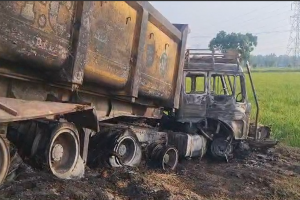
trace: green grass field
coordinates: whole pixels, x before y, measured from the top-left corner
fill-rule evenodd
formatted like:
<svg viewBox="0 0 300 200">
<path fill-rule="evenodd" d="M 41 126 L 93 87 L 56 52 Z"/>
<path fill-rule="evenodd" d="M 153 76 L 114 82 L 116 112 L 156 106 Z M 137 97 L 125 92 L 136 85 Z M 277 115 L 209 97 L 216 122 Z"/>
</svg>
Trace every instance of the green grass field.
<svg viewBox="0 0 300 200">
<path fill-rule="evenodd" d="M 269 72 L 262 70 L 263 71 L 256 70 L 258 71 L 252 73 L 255 86 L 255 90 L 256 89 L 260 107 L 260 117 L 259 122 L 266 125 L 271 125 L 272 127 L 273 136 L 288 145 L 300 147 L 300 72 L 296 70 L 291 72 L 292 71 L 285 71 L 287 72 L 281 70 L 277 71 L 276 70 Z M 247 79 L 247 87 L 248 95 L 252 103 L 252 117 L 255 113 L 255 106 L 250 83 Z"/>
</svg>

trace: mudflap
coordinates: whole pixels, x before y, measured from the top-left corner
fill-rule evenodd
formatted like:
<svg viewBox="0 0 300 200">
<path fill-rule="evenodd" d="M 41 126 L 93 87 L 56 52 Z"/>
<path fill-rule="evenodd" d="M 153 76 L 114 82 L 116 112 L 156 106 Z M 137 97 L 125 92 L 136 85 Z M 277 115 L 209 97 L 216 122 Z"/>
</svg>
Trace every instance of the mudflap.
<svg viewBox="0 0 300 200">
<path fill-rule="evenodd" d="M 270 138 L 272 130 L 271 131 L 271 126 L 267 126 L 258 124 L 257 129 L 258 135 L 258 139 L 261 140 L 262 140 Z M 251 138 L 255 138 L 256 134 L 255 128 L 255 124 L 251 123 L 250 125 L 248 137 Z"/>
<path fill-rule="evenodd" d="M 256 134 L 255 130 L 255 126 L 254 124 L 250 124 L 249 136 L 247 140 L 248 144 L 253 148 L 266 149 L 271 148 L 277 145 L 279 141 L 278 140 L 270 139 L 271 134 L 272 130 L 271 131 L 271 126 L 258 125 L 257 129 L 258 133 L 258 137 L 259 138 L 255 139 L 255 134 Z"/>
</svg>

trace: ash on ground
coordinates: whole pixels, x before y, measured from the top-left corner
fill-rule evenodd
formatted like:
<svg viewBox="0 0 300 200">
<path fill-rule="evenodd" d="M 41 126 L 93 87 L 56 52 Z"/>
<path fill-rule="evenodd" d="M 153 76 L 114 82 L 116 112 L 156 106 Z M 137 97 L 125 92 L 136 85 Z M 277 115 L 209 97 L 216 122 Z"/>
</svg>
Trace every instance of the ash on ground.
<svg viewBox="0 0 300 200">
<path fill-rule="evenodd" d="M 246 145 L 239 149 L 240 152 L 228 162 L 217 162 L 205 157 L 202 159 L 182 160 L 178 165 L 176 171 L 170 172 L 164 172 L 160 170 L 149 169 L 144 165 L 138 168 L 104 168 L 93 170 L 86 168 L 85 177 L 79 180 L 61 180 L 46 172 L 34 170 L 27 165 L 23 164 L 16 171 L 15 175 L 9 176 L 9 180 L 0 187 L 0 199 L 48 199 L 81 200 L 85 199 L 120 200 L 126 199 L 135 200 L 156 200 L 219 199 L 300 199 L 300 185 L 299 181 L 300 175 L 300 149 L 287 147 L 281 145 L 265 150 L 255 150 Z"/>
</svg>

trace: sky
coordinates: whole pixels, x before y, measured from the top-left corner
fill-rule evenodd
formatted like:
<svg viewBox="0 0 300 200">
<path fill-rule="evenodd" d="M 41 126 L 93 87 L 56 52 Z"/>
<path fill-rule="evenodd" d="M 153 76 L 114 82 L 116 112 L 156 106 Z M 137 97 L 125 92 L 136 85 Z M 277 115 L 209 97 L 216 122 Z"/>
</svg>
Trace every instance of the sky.
<svg viewBox="0 0 300 200">
<path fill-rule="evenodd" d="M 265 55 L 273 53 L 277 55 L 282 55 L 286 54 L 290 36 L 291 22 L 290 17 L 294 12 L 291 8 L 292 1 L 208 1 L 150 1 L 150 3 L 172 23 L 177 23 L 188 24 L 191 30 L 191 32 L 188 37 L 187 48 L 207 48 L 210 40 L 215 37 L 218 32 L 222 30 L 228 33 L 235 32 L 245 33 L 249 32 L 258 37 L 258 45 L 252 53 L 255 55 L 260 54 Z M 292 35 L 294 38 L 294 31 Z"/>
</svg>

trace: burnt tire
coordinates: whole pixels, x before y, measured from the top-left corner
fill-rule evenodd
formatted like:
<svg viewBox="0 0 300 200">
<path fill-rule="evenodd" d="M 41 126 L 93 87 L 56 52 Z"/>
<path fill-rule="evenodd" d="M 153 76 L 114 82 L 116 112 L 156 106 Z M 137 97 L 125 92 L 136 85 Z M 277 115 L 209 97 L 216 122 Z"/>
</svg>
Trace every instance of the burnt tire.
<svg viewBox="0 0 300 200">
<path fill-rule="evenodd" d="M 95 168 L 104 166 L 107 167 L 119 167 L 126 166 L 135 167 L 139 165 L 141 161 L 142 157 L 142 150 L 139 142 L 135 134 L 129 129 L 124 129 L 108 129 L 102 132 L 100 132 L 95 135 L 90 139 L 87 165 L 91 168 Z"/>
<path fill-rule="evenodd" d="M 78 161 L 80 154 L 80 147 L 79 136 L 77 128 L 71 123 L 64 122 L 58 124 L 53 128 L 48 145 L 46 151 L 46 160 L 52 174 L 59 178 L 64 179 L 69 179 L 72 177 L 72 173 Z"/>
<path fill-rule="evenodd" d="M 153 143 L 149 145 L 147 150 L 148 150 L 149 157 L 151 162 L 150 163 L 155 167 L 160 168 L 164 170 L 175 170 L 177 166 L 179 157 L 178 150 L 174 147 L 159 143 Z"/>
<path fill-rule="evenodd" d="M 117 156 L 114 155 L 109 158 L 109 162 L 112 167 L 119 167 L 124 166 L 137 167 L 140 163 L 142 159 L 142 150 L 138 140 L 134 133 L 131 132 L 133 131 L 127 130 L 114 141 L 113 150 L 117 155 Z"/>
<path fill-rule="evenodd" d="M 0 135 L 0 184 L 2 184 L 6 177 L 9 169 L 10 161 L 10 154 L 7 145 L 2 137 Z"/>
<path fill-rule="evenodd" d="M 228 141 L 227 141 L 225 137 L 216 137 L 218 138 L 214 138 L 212 142 L 210 142 L 208 150 L 209 155 L 215 159 L 218 160 L 223 161 L 221 160 L 226 160 L 227 156 L 232 154 L 233 150 L 233 145 Z"/>
</svg>

